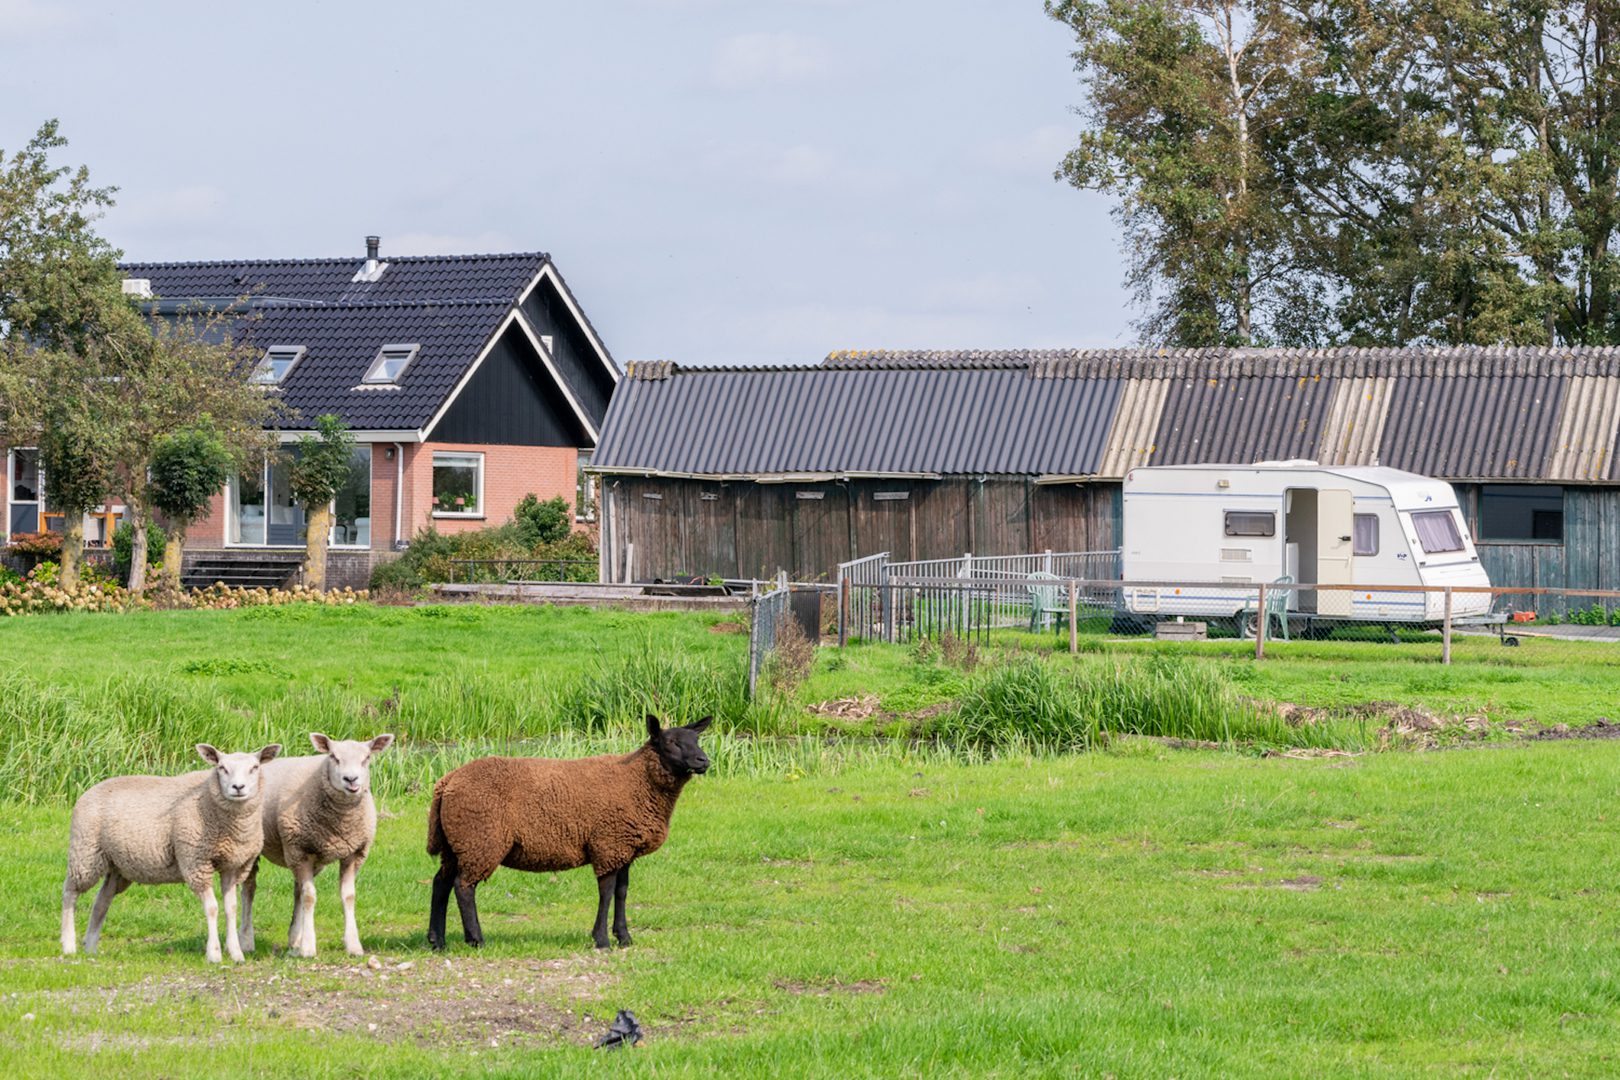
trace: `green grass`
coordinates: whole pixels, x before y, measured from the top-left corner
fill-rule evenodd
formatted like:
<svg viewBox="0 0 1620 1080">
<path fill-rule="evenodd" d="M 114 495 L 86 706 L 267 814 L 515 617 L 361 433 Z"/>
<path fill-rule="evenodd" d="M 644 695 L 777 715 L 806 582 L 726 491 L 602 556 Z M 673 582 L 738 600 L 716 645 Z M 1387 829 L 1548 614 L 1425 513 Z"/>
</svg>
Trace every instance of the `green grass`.
<svg viewBox="0 0 1620 1080">
<path fill-rule="evenodd" d="M 317 962 L 269 956 L 290 911 L 284 871 L 266 871 L 259 955 L 244 967 L 212 973 L 203 962 L 197 905 L 178 887 L 132 889 L 114 904 L 99 958 L 62 961 L 54 952 L 66 808 L 0 804 L 7 871 L 0 886 L 0 1072 L 8 1076 L 164 1075 L 367 1076 L 473 1075 L 1202 1076 L 1614 1075 L 1620 1026 L 1620 948 L 1610 915 L 1620 897 L 1612 872 L 1617 747 L 1592 743 L 1319 761 L 1260 759 L 1139 744 L 1056 760 L 856 766 L 819 779 L 703 778 L 682 799 L 668 846 L 638 866 L 631 898 L 636 946 L 599 957 L 587 947 L 594 890 L 587 874 L 499 874 L 481 891 L 488 948 L 478 956 L 456 943 L 445 961 L 422 951 L 427 896 L 422 797 L 386 799 L 376 852 L 360 878 L 361 933 L 385 963 L 376 973 L 341 956 L 335 880 L 323 876 Z M 650 1033 L 642 1049 L 609 1057 L 584 1047 L 620 1007 L 633 1009 Z"/>
</svg>

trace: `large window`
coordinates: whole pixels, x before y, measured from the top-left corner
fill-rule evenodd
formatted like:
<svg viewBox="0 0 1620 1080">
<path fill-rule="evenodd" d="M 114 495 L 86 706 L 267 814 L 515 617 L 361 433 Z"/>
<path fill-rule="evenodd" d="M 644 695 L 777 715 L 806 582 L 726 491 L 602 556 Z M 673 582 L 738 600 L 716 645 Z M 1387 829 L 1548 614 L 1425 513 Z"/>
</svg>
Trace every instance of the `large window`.
<svg viewBox="0 0 1620 1080">
<path fill-rule="evenodd" d="M 1480 539 L 1558 542 L 1563 541 L 1563 488 L 1555 485 L 1484 485 L 1481 492 L 1480 505 Z"/>
<path fill-rule="evenodd" d="M 483 517 L 483 455 L 478 453 L 434 452 L 433 457 L 432 489 L 433 493 L 433 514 L 437 517 Z"/>
<path fill-rule="evenodd" d="M 351 455 L 349 473 L 344 485 L 336 494 L 333 505 L 334 519 L 331 543 L 336 546 L 371 547 L 371 488 L 372 446 L 358 444 Z"/>
<path fill-rule="evenodd" d="M 1462 551 L 1465 545 L 1452 510 L 1414 512 L 1412 519 L 1419 542 L 1425 553 L 1434 554 Z"/>
<path fill-rule="evenodd" d="M 10 453 L 8 475 L 6 481 L 9 492 L 9 512 L 6 523 L 8 534 L 37 532 L 40 527 L 40 498 L 41 482 L 38 450 L 32 449 L 17 449 Z"/>
</svg>

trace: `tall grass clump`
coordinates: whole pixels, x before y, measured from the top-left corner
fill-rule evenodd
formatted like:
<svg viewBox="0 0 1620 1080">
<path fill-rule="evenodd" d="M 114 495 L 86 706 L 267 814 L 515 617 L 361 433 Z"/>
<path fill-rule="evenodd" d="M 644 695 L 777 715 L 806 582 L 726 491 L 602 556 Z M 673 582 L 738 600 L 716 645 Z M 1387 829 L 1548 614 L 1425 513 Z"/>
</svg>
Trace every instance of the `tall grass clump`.
<svg viewBox="0 0 1620 1080">
<path fill-rule="evenodd" d="M 1099 731 L 1096 714 L 1076 691 L 1072 674 L 1041 658 L 1023 657 L 989 670 L 985 675 L 969 683 L 954 712 L 945 714 L 935 732 L 947 741 L 979 749 L 1022 749 L 1036 752 L 1082 750 L 1094 745 Z"/>
</svg>

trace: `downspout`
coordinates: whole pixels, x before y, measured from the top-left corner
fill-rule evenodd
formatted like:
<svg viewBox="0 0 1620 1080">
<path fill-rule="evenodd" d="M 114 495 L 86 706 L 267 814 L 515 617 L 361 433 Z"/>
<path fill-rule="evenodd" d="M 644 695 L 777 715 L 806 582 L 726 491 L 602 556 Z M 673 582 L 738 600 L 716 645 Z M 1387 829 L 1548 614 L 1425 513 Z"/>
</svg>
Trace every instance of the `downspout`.
<svg viewBox="0 0 1620 1080">
<path fill-rule="evenodd" d="M 402 547 L 403 495 L 403 468 L 404 448 L 402 443 L 395 441 L 396 455 L 396 484 L 394 496 L 394 549 L 398 550 Z"/>
</svg>

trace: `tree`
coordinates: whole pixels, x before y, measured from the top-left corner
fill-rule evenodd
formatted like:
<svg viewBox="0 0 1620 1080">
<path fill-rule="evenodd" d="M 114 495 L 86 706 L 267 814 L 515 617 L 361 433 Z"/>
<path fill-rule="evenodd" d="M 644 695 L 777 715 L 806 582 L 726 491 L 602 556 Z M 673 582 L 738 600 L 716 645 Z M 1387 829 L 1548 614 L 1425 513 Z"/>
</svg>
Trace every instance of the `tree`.
<svg viewBox="0 0 1620 1080">
<path fill-rule="evenodd" d="M 1296 222 L 1264 147 L 1267 134 L 1295 108 L 1299 73 L 1312 62 L 1311 40 L 1291 9 L 1276 0 L 1046 0 L 1047 13 L 1069 26 L 1076 36 L 1075 64 L 1084 86 L 1085 104 L 1077 110 L 1090 124 L 1056 174 L 1078 188 L 1120 193 L 1118 211 L 1130 264 L 1127 281 L 1148 313 L 1138 327 L 1148 340 L 1183 346 L 1308 342 L 1314 322 L 1300 315 L 1320 305 L 1315 281 L 1301 272 Z"/>
<path fill-rule="evenodd" d="M 151 504 L 169 523 L 163 566 L 163 582 L 166 589 L 177 592 L 180 587 L 184 545 L 188 529 L 193 522 L 207 515 L 212 497 L 224 488 L 237 463 L 209 417 L 204 417 L 200 422 L 158 439 L 152 454 L 150 488 Z"/>
<path fill-rule="evenodd" d="M 348 478 L 355 444 L 345 423 L 338 416 L 327 414 L 316 418 L 314 435 L 306 435 L 300 439 L 289 477 L 292 496 L 305 509 L 307 535 L 304 574 L 305 583 L 316 589 L 325 589 L 326 556 L 332 522 L 331 503 Z"/>
<path fill-rule="evenodd" d="M 514 508 L 513 519 L 524 542 L 532 546 L 557 542 L 567 537 L 572 530 L 572 517 L 568 502 L 560 496 L 541 502 L 535 494 L 529 492 Z"/>
<path fill-rule="evenodd" d="M 39 443 L 40 461 L 49 485 L 48 506 L 63 515 L 64 523 L 60 563 L 59 582 L 64 589 L 73 590 L 79 583 L 83 549 L 83 517 L 91 510 L 105 501 L 108 489 L 108 473 L 94 437 L 94 425 L 91 418 L 80 414 L 86 401 L 65 395 L 47 403 Z"/>
</svg>

